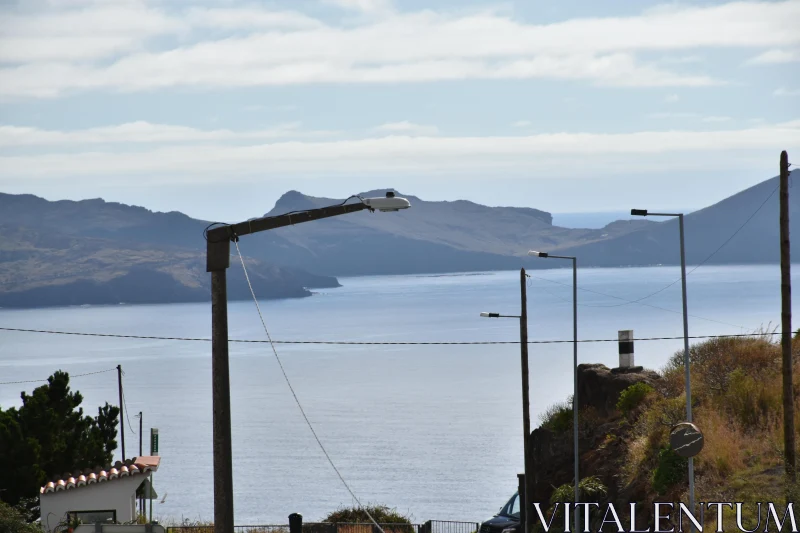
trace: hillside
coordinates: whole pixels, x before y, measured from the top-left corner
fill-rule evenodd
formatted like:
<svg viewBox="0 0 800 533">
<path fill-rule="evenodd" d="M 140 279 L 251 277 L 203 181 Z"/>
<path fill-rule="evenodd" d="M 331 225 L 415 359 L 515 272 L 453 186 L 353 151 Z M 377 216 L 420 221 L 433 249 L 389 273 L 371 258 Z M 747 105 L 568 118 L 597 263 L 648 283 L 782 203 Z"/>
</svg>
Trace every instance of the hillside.
<svg viewBox="0 0 800 533">
<path fill-rule="evenodd" d="M 759 336 L 738 338 L 720 338 L 693 345 L 690 350 L 692 378 L 693 419 L 705 437 L 704 447 L 695 459 L 696 502 L 745 502 L 744 522 L 749 531 L 757 526 L 755 502 L 785 503 L 786 486 L 783 479 L 782 400 L 780 344 Z M 635 368 L 625 372 L 600 365 L 579 364 L 579 437 L 581 480 L 596 489 L 590 500 L 601 503 L 613 502 L 617 510 L 627 510 L 630 502 L 639 502 L 637 524 L 652 524 L 652 502 L 688 502 L 687 461 L 669 449 L 669 428 L 685 419 L 685 405 L 683 355 L 681 351 L 674 355 L 664 369 L 659 373 Z M 532 462 L 540 481 L 535 484 L 534 501 L 555 503 L 571 493 L 573 474 L 572 410 L 570 401 L 552 406 L 531 436 Z M 716 531 L 716 513 L 707 511 L 705 526 Z M 725 512 L 725 520 L 733 524 L 736 514 Z M 800 423 L 800 397 L 796 396 L 796 411 Z M 798 352 L 795 348 L 795 372 L 799 371 Z M 794 487 L 795 494 L 800 497 L 800 487 Z"/>
<path fill-rule="evenodd" d="M 778 178 L 774 177 L 749 188 L 708 207 L 687 215 L 685 219 L 685 232 L 687 264 L 697 264 L 704 260 L 736 232 L 760 206 L 765 203 L 753 218 L 723 247 L 717 252 L 709 262 L 715 264 L 777 263 L 779 259 L 779 211 Z M 637 265 L 676 264 L 680 263 L 678 220 L 653 217 L 652 220 L 663 221 L 637 232 L 615 237 L 601 243 L 590 243 L 574 246 L 568 245 L 560 248 L 560 252 L 578 257 L 582 265 L 607 267 Z M 790 192 L 790 236 L 800 236 L 800 197 L 793 188 Z M 653 201 L 631 207 L 657 210 L 659 206 Z M 789 180 L 800 179 L 800 170 L 794 170 Z"/>
<path fill-rule="evenodd" d="M 65 234 L 51 228 L 36 228 L 0 224 L 3 237 L 0 241 L 0 307 L 32 307 L 95 304 L 187 302 L 210 300 L 209 277 L 205 271 L 204 254 L 198 250 Z M 301 271 L 252 261 L 248 267 L 257 295 L 264 298 L 281 298 L 311 296 L 308 288 L 340 286 L 334 278 L 314 275 Z M 231 300 L 251 298 L 241 269 L 231 268 L 229 278 L 229 296 Z"/>
</svg>

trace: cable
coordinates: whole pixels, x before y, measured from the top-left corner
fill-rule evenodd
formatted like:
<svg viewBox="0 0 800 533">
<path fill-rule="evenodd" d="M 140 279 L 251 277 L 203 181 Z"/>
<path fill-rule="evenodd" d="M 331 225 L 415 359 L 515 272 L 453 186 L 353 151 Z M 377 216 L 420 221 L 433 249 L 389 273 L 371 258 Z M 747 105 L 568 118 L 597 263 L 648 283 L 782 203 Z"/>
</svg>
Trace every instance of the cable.
<svg viewBox="0 0 800 533">
<path fill-rule="evenodd" d="M 607 305 L 577 304 L 581 307 L 607 308 L 612 307 L 618 307 L 622 305 L 627 305 L 627 303 L 636 303 L 640 305 L 649 307 L 676 314 L 682 314 L 682 311 L 673 310 L 651 304 L 643 303 L 639 300 L 629 300 L 613 295 L 589 289 L 578 287 L 579 290 L 596 294 L 628 302 L 625 304 L 613 305 L 611 306 Z M 698 319 L 730 326 L 743 330 L 748 329 L 742 326 L 696 315 L 689 314 L 688 316 Z M 536 276 L 529 276 L 532 278 L 569 287 L 572 288 L 571 284 L 560 282 L 553 280 Z M 572 303 L 571 301 L 556 295 L 548 291 L 547 292 L 558 299 L 568 303 Z"/>
<path fill-rule="evenodd" d="M 323 341 L 271 340 L 229 339 L 229 342 L 244 343 L 263 343 L 297 345 L 398 345 L 402 346 L 411 345 L 505 345 L 520 344 L 520 341 Z M 169 337 L 107 334 L 14 328 L 0 327 L 0 331 L 5 331 L 48 334 L 135 339 L 158 340 L 188 341 L 211 342 L 211 338 Z M 690 339 L 706 339 L 736 337 L 769 336 L 782 334 L 778 332 L 771 333 L 753 333 L 731 334 L 703 335 L 689 336 Z M 665 336 L 661 337 L 648 337 L 631 339 L 635 341 L 682 340 L 684 336 Z M 573 343 L 569 340 L 529 340 L 527 344 L 548 344 Z M 618 339 L 581 339 L 578 343 L 618 342 Z M 31 382 L 47 381 L 45 380 L 35 380 Z"/>
<path fill-rule="evenodd" d="M 136 432 L 133 427 L 130 421 L 129 412 L 124 391 L 124 386 L 123 388 L 122 396 L 123 400 L 123 404 L 125 411 L 125 413 L 131 433 L 135 436 Z"/>
<path fill-rule="evenodd" d="M 304 410 L 284 368 L 266 324 L 246 268 L 245 262 L 239 247 L 238 240 L 233 240 L 243 268 L 244 274 L 264 330 L 276 359 L 287 384 L 304 419 L 320 448 L 331 466 L 353 499 L 358 503 L 358 507 L 364 511 L 372 522 L 381 533 L 385 533 L 378 523 L 361 503 L 336 466 L 322 443 Z"/>
<path fill-rule="evenodd" d="M 16 384 L 27 383 L 38 383 L 47 382 L 49 379 L 41 379 L 37 380 L 24 380 L 18 381 L 0 382 L 0 385 Z M 70 379 L 74 378 L 103 373 L 107 372 L 116 371 L 116 367 L 111 369 L 103 370 L 81 374 L 70 375 Z"/>
<path fill-rule="evenodd" d="M 779 186 L 771 191 L 771 193 L 734 233 L 713 252 L 686 274 L 687 278 L 692 273 L 703 265 L 708 261 L 726 245 L 748 224 L 770 199 L 779 188 Z M 681 281 L 682 278 L 678 278 L 669 284 L 654 292 L 638 299 L 629 301 L 625 303 L 609 305 L 598 305 L 592 307 L 619 307 L 627 305 L 631 303 L 638 303 L 660 293 Z"/>
</svg>

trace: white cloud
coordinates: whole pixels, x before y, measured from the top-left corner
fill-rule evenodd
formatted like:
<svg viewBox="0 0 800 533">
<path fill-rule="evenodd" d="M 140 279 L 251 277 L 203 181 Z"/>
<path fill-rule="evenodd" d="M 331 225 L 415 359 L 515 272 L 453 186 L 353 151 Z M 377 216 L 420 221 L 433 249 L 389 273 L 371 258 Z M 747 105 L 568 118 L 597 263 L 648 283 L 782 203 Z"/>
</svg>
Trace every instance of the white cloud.
<svg viewBox="0 0 800 533">
<path fill-rule="evenodd" d="M 520 120 L 511 124 L 513 128 L 514 127 L 520 128 L 529 126 L 532 124 L 531 121 L 525 120 Z"/>
<path fill-rule="evenodd" d="M 78 9 L 53 9 L 42 12 L 0 14 L 11 19 L 0 27 L 0 59 L 8 65 L 0 70 L 0 97 L 53 97 L 72 91 L 99 89 L 134 91 L 183 86 L 230 87 L 324 83 L 390 83 L 475 79 L 550 79 L 587 81 L 599 85 L 636 87 L 703 86 L 719 83 L 704 73 L 695 71 L 676 72 L 640 59 L 639 51 L 674 52 L 701 48 L 796 47 L 800 42 L 800 33 L 785 21 L 800 19 L 800 0 L 779 2 L 746 2 L 652 10 L 636 16 L 575 19 L 540 25 L 526 23 L 496 11 L 446 13 L 429 10 L 412 13 L 393 12 L 337 27 L 295 11 L 276 11 L 253 5 L 204 9 L 189 8 L 168 13 L 140 2 L 92 3 Z M 338 0 L 363 11 L 379 9 L 385 2 L 361 0 Z M 151 39 L 157 36 L 175 36 L 179 39 Z"/>
<path fill-rule="evenodd" d="M 788 89 L 784 87 L 781 87 L 772 92 L 774 96 L 796 96 L 800 95 L 800 89 Z"/>
<path fill-rule="evenodd" d="M 419 136 L 428 136 L 438 134 L 438 128 L 435 126 L 417 124 L 407 121 L 401 121 L 399 122 L 385 123 L 375 128 L 376 131 Z"/>
<path fill-rule="evenodd" d="M 201 130 L 189 127 L 172 125 L 154 124 L 142 121 L 138 121 L 119 125 L 68 131 L 57 131 L 7 125 L 0 125 L 0 147 L 21 146 L 59 146 L 92 144 L 167 143 L 208 142 L 320 137 L 336 135 L 340 132 L 317 130 L 308 131 L 300 129 L 301 123 L 283 124 L 270 129 L 263 130 L 235 132 L 227 129 L 209 130 Z"/>
<path fill-rule="evenodd" d="M 779 64 L 800 61 L 800 50 L 796 49 L 785 50 L 783 49 L 772 49 L 750 59 L 745 63 L 750 64 Z"/>
<path fill-rule="evenodd" d="M 341 8 L 346 9 L 359 11 L 367 13 L 384 12 L 390 11 L 392 7 L 390 0 L 323 0 L 324 3 L 335 5 Z"/>
<path fill-rule="evenodd" d="M 727 122 L 732 120 L 732 118 L 728 116 L 707 116 L 702 118 L 702 122 L 712 123 Z"/>
<path fill-rule="evenodd" d="M 696 118 L 699 116 L 697 113 L 689 112 L 654 112 L 646 115 L 646 118 L 655 119 L 667 119 L 690 118 Z"/>
<path fill-rule="evenodd" d="M 669 94 L 671 95 L 667 95 L 664 99 L 665 102 L 670 103 L 674 103 L 679 101 L 679 95 L 675 94 Z"/>
<path fill-rule="evenodd" d="M 170 176 L 162 179 L 183 180 L 182 176 L 196 177 L 225 175 L 226 179 L 236 179 L 247 176 L 279 173 L 283 176 L 392 173 L 397 172 L 438 172 L 483 175 L 494 170 L 507 169 L 522 173 L 555 168 L 577 154 L 591 156 L 592 166 L 606 164 L 629 168 L 631 164 L 670 165 L 674 160 L 690 157 L 706 159 L 708 151 L 738 157 L 773 150 L 776 145 L 800 151 L 800 119 L 787 123 L 736 130 L 700 131 L 649 131 L 615 134 L 579 133 L 554 133 L 525 136 L 485 137 L 420 137 L 396 135 L 374 138 L 322 141 L 282 141 L 263 144 L 227 145 L 217 143 L 162 146 L 152 149 L 116 152 L 105 151 L 56 153 L 33 155 L 0 156 L 0 180 L 39 179 L 68 179 L 75 176 L 96 177 L 106 180 L 122 179 L 126 176 Z"/>
</svg>

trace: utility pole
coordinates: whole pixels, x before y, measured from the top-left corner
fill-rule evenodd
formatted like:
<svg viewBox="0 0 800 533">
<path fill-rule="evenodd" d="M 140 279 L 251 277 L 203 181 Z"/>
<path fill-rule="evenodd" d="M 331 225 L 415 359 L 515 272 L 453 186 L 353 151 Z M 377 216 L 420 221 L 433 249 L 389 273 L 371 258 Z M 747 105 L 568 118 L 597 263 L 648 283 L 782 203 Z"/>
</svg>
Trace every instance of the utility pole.
<svg viewBox="0 0 800 533">
<path fill-rule="evenodd" d="M 238 241 L 241 236 L 364 210 L 396 211 L 410 207 L 410 203 L 404 198 L 395 198 L 394 193 L 388 191 L 385 198 L 367 198 L 358 203 L 342 203 L 338 205 L 248 220 L 237 224 L 220 226 L 206 231 L 207 255 L 207 272 L 211 272 L 212 372 L 213 446 L 214 514 L 215 533 L 234 533 L 234 505 L 233 494 L 230 379 L 228 339 L 227 289 L 226 271 L 230 266 L 231 241 Z"/>
<path fill-rule="evenodd" d="M 780 158 L 780 242 L 782 329 L 781 341 L 782 353 L 784 435 L 785 472 L 788 485 L 796 483 L 796 469 L 793 380 L 792 335 L 791 312 L 790 243 L 789 210 L 789 170 L 788 155 L 786 151 L 782 151 Z M 792 488 L 787 486 L 787 491 Z"/>
<path fill-rule="evenodd" d="M 123 393 L 122 378 L 122 372 L 121 365 L 117 365 L 118 377 L 119 406 L 120 410 L 120 427 L 121 445 L 122 461 L 124 462 L 126 458 L 125 449 L 125 436 L 124 417 L 123 419 L 124 411 Z"/>
<path fill-rule="evenodd" d="M 139 415 L 139 456 L 143 456 L 143 436 L 142 438 L 143 429 L 142 431 L 143 425 L 143 414 L 140 410 Z"/>
<path fill-rule="evenodd" d="M 523 533 L 530 533 L 531 501 L 533 496 L 532 483 L 533 477 L 530 466 L 531 459 L 530 455 L 529 444 L 531 431 L 530 422 L 529 377 L 528 350 L 527 311 L 527 282 L 525 269 L 523 267 L 520 272 L 521 296 L 520 331 L 521 359 L 522 389 L 523 419 L 524 445 L 524 457 L 525 487 L 524 494 L 519 496 L 524 497 L 523 516 Z"/>
</svg>

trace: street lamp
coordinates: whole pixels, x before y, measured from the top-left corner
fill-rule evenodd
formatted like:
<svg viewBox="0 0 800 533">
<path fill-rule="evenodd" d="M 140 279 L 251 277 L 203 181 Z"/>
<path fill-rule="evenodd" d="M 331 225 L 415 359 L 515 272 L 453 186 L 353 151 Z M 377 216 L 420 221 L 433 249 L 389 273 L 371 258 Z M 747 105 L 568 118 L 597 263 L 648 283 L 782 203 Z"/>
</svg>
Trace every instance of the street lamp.
<svg viewBox="0 0 800 533">
<path fill-rule="evenodd" d="M 212 324 L 212 384 L 213 432 L 214 520 L 216 533 L 234 533 L 232 458 L 230 392 L 226 272 L 230 265 L 230 243 L 245 235 L 363 210 L 390 212 L 408 208 L 411 204 L 405 198 L 395 197 L 394 193 L 388 191 L 385 197 L 363 199 L 359 197 L 360 202 L 350 204 L 346 201 L 333 206 L 253 219 L 232 225 L 222 225 L 206 231 L 207 251 L 207 272 L 211 273 Z"/>
<path fill-rule="evenodd" d="M 692 423 L 691 381 L 690 376 L 690 357 L 688 323 L 685 249 L 684 230 L 684 214 L 680 213 L 652 213 L 647 210 L 637 209 L 631 209 L 631 215 L 636 216 L 654 216 L 677 217 L 679 221 L 680 247 L 681 267 L 682 295 L 684 342 L 685 390 L 686 396 L 686 414 L 687 422 Z M 695 510 L 695 497 L 694 468 L 693 457 L 688 457 L 688 464 L 689 489 L 690 507 L 693 513 Z M 694 525 L 692 524 L 690 529 L 694 530 Z"/>
<path fill-rule="evenodd" d="M 573 279 L 573 374 L 574 380 L 573 403 L 574 462 L 574 498 L 575 502 L 574 513 L 575 526 L 576 530 L 579 526 L 578 522 L 579 518 L 578 502 L 579 502 L 579 458 L 578 403 L 578 353 L 577 330 L 577 266 L 576 257 L 572 256 L 565 256 L 553 255 L 546 252 L 529 251 L 528 255 L 542 258 L 565 259 L 572 261 Z"/>
<path fill-rule="evenodd" d="M 479 316 L 489 318 L 517 318 L 520 322 L 521 369 L 522 379 L 522 400 L 524 447 L 524 470 L 525 474 L 524 493 L 519 495 L 523 503 L 520 507 L 522 511 L 523 533 L 530 533 L 530 516 L 532 493 L 532 478 L 530 464 L 529 442 L 530 438 L 529 376 L 527 316 L 526 274 L 524 268 L 520 270 L 521 298 L 521 315 L 505 315 L 493 312 L 481 312 Z"/>
</svg>

